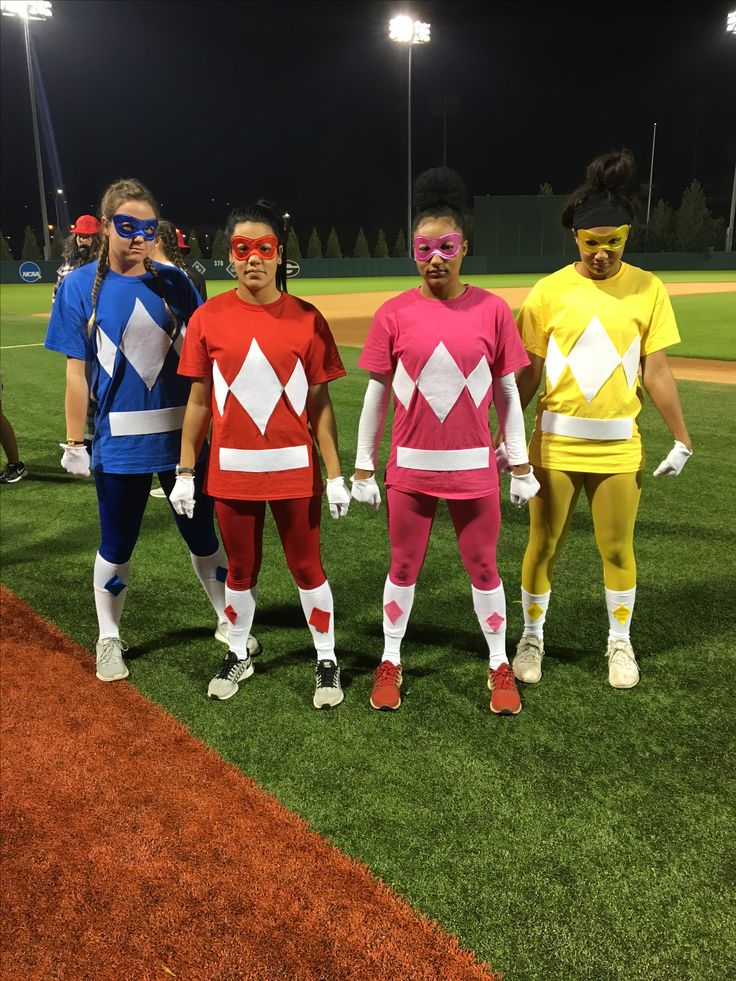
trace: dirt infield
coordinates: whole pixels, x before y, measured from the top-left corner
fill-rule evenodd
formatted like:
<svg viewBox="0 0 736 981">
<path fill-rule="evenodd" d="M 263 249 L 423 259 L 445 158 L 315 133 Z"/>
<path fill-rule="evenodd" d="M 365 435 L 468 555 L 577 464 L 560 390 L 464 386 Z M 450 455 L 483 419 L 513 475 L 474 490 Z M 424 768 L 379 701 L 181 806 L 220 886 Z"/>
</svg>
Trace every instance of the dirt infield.
<svg viewBox="0 0 736 981">
<path fill-rule="evenodd" d="M 724 384 L 736 384 L 736 362 L 730 361 L 683 358 L 672 355 L 668 359 L 674 375 L 677 379 L 710 382 Z"/>
<path fill-rule="evenodd" d="M 0 587 L 3 617 L 2 820 L 2 981 L 49 979 L 141 981 L 170 978 L 215 981 L 316 981 L 320 979 L 439 979 L 477 981 L 501 980 L 437 926 L 425 920 L 366 869 L 313 832 L 308 825 L 194 738 L 180 723 L 143 698 L 128 683 L 102 684 L 95 679 L 93 656 L 38 616 L 9 591 Z"/>
</svg>

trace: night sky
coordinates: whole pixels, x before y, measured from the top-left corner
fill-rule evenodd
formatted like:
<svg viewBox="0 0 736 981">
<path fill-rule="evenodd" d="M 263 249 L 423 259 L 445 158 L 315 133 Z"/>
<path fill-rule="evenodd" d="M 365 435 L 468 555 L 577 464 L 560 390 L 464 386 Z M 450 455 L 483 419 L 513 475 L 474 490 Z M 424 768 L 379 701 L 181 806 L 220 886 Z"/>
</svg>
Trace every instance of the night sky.
<svg viewBox="0 0 736 981">
<path fill-rule="evenodd" d="M 406 48 L 388 41 L 389 17 L 406 12 L 432 25 L 432 43 L 413 47 L 413 173 L 443 163 L 443 128 L 440 108 L 443 95 L 457 104 L 447 121 L 446 162 L 462 174 L 471 194 L 534 194 L 545 180 L 559 194 L 573 190 L 593 154 L 626 145 L 637 155 L 641 184 L 647 183 L 653 122 L 658 122 L 654 194 L 677 206 L 684 188 L 696 176 L 704 186 L 714 214 L 727 216 L 736 156 L 736 36 L 725 34 L 726 15 L 736 2 L 645 3 L 419 2 L 409 5 L 375 2 L 164 2 L 56 0 L 52 20 L 30 26 L 48 100 L 70 214 L 96 210 L 101 189 L 118 176 L 137 176 L 150 186 L 177 225 L 209 231 L 224 223 L 230 207 L 262 195 L 274 198 L 290 213 L 304 245 L 313 224 L 324 238 L 334 223 L 347 251 L 361 225 L 371 239 L 382 226 L 391 242 L 406 219 Z M 21 23 L 2 17 L 2 229 L 17 243 L 24 224 L 41 225 Z M 49 219 L 53 223 L 53 176 L 45 162 Z"/>
</svg>

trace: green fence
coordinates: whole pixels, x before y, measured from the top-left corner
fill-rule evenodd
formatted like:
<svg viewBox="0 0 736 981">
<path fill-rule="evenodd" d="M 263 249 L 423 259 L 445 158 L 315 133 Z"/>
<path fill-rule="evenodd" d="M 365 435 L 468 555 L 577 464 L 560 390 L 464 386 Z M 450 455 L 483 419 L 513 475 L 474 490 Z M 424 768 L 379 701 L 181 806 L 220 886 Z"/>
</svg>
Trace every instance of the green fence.
<svg viewBox="0 0 736 981">
<path fill-rule="evenodd" d="M 359 277 L 416 276 L 416 267 L 413 261 L 408 259 L 348 259 L 298 260 L 298 279 Z M 572 260 L 572 255 L 558 252 L 550 254 L 524 255 L 477 255 L 465 257 L 463 271 L 471 275 L 488 274 L 539 273 L 553 272 Z M 665 270 L 736 270 L 736 252 L 713 252 L 704 253 L 626 253 L 626 261 L 652 271 Z M 0 266 L 0 283 L 55 283 L 59 262 L 27 262 L 1 261 Z M 233 278 L 224 262 L 216 260 L 198 260 L 196 264 L 208 280 L 228 280 Z"/>
</svg>

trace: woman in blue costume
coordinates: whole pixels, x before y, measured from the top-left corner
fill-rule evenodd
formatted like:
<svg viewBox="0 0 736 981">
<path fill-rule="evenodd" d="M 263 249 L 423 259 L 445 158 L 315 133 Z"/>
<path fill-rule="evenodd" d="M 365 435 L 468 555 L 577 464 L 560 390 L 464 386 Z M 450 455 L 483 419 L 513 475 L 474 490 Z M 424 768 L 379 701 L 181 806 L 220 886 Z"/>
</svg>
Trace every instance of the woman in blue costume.
<svg viewBox="0 0 736 981">
<path fill-rule="evenodd" d="M 91 463 L 97 490 L 102 538 L 94 568 L 94 593 L 98 620 L 97 677 L 103 681 L 117 681 L 128 676 L 119 626 L 128 589 L 130 561 L 140 530 L 154 472 L 158 474 L 162 488 L 169 494 L 175 482 L 184 413 L 190 382 L 177 374 L 183 331 L 200 300 L 185 274 L 175 268 L 154 263 L 150 258 L 158 223 L 158 207 L 149 189 L 133 178 L 110 184 L 101 200 L 102 243 L 98 261 L 68 273 L 57 294 L 44 346 L 67 356 L 65 409 L 67 436 L 60 465 L 72 475 L 89 477 Z M 224 595 L 227 561 L 214 529 L 212 500 L 202 494 L 192 520 L 173 514 L 190 552 L 193 566 L 219 619 L 214 637 L 228 643 Z M 90 387 L 97 403 L 96 426 L 91 462 L 83 438 Z M 252 652 L 257 653 L 258 643 L 250 637 Z M 204 472 L 204 458 L 196 464 Z"/>
</svg>

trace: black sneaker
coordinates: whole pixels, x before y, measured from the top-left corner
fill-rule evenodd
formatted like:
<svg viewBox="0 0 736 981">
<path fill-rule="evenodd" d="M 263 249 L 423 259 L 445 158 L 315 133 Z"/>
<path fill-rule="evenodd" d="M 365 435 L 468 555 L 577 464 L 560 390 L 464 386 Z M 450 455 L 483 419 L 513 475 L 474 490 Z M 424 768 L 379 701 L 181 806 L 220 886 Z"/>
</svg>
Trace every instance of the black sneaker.
<svg viewBox="0 0 736 981">
<path fill-rule="evenodd" d="M 208 698 L 215 700 L 227 700 L 237 693 L 240 683 L 248 678 L 255 672 L 250 656 L 240 659 L 233 651 L 228 651 L 227 655 L 223 660 L 217 675 L 211 681 L 208 688 Z"/>
<path fill-rule="evenodd" d="M 336 662 L 328 659 L 318 661 L 315 671 L 315 693 L 313 699 L 314 706 L 319 709 L 335 707 L 343 701 L 344 695 L 340 680 L 340 669 Z"/>
<path fill-rule="evenodd" d="M 27 470 L 24 464 L 20 461 L 16 464 L 8 464 L 0 475 L 0 483 L 4 483 L 6 484 L 18 482 L 27 476 Z"/>
</svg>

